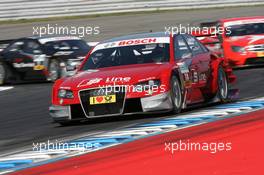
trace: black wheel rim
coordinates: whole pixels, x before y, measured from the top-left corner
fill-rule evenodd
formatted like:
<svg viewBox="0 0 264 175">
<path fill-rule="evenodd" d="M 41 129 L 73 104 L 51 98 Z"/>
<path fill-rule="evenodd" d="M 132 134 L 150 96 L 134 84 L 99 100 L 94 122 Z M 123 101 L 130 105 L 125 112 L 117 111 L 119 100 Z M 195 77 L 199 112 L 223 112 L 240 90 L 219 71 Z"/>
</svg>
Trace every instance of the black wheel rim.
<svg viewBox="0 0 264 175">
<path fill-rule="evenodd" d="M 174 80 L 172 89 L 173 95 L 173 100 L 174 106 L 178 109 L 180 108 L 181 104 L 181 92 L 179 84 L 176 80 L 175 82 Z"/>
</svg>

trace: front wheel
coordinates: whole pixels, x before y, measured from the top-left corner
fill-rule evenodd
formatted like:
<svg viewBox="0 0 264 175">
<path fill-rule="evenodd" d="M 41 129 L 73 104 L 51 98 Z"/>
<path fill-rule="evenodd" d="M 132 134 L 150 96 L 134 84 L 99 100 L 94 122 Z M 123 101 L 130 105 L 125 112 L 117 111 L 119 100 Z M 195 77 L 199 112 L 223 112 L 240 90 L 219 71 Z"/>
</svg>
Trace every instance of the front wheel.
<svg viewBox="0 0 264 175">
<path fill-rule="evenodd" d="M 48 75 L 47 80 L 53 82 L 55 82 L 59 77 L 60 79 L 60 71 L 59 62 L 56 60 L 51 60 L 49 64 L 48 71 Z"/>
<path fill-rule="evenodd" d="M 183 98 L 182 91 L 179 79 L 175 76 L 172 76 L 170 84 L 171 86 L 171 97 L 173 109 L 173 113 L 180 113 L 182 108 L 183 102 Z"/>
<path fill-rule="evenodd" d="M 229 92 L 229 85 L 227 77 L 225 72 L 222 67 L 219 67 L 218 72 L 218 90 L 217 95 L 221 102 L 227 102 L 229 99 L 228 90 Z"/>
</svg>

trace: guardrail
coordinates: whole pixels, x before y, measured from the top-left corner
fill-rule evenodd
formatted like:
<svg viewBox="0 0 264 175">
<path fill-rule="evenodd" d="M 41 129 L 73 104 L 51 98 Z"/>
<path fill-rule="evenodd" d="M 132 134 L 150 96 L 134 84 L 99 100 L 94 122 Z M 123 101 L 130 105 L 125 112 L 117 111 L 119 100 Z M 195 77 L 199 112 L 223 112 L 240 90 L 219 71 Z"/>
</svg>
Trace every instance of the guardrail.
<svg viewBox="0 0 264 175">
<path fill-rule="evenodd" d="M 150 11 L 161 10 L 184 9 L 204 8 L 217 7 L 238 6 L 257 5 L 264 4 L 264 0 L 145 0 L 141 1 L 137 0 L 44 0 L 46 1 L 38 0 L 0 0 L 0 21 L 4 20 L 30 19 L 39 18 L 56 17 L 90 15 L 103 14 L 116 13 L 129 12 Z"/>
</svg>

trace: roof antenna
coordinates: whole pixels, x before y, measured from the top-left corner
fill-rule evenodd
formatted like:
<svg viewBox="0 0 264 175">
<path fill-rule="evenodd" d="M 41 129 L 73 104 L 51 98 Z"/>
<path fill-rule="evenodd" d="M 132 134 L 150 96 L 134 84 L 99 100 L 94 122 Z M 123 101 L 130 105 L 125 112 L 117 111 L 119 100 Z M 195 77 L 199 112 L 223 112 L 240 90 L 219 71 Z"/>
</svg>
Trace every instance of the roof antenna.
<svg viewBox="0 0 264 175">
<path fill-rule="evenodd" d="M 153 32 L 152 29 L 148 32 L 152 33 Z"/>
</svg>

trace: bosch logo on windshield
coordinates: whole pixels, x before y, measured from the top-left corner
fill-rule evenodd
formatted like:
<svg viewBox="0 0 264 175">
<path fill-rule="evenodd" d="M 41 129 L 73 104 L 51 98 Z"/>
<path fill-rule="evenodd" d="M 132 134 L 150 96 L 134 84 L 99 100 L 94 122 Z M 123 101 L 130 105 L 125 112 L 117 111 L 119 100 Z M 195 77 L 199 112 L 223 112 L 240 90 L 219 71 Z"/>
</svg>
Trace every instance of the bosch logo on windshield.
<svg viewBox="0 0 264 175">
<path fill-rule="evenodd" d="M 119 42 L 119 44 L 117 45 L 122 46 L 130 45 L 145 44 L 156 43 L 156 41 L 157 43 L 156 38 L 147 38 L 143 39 L 139 39 L 131 40 L 123 41 Z"/>
</svg>

